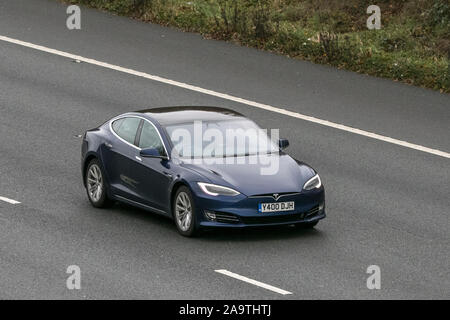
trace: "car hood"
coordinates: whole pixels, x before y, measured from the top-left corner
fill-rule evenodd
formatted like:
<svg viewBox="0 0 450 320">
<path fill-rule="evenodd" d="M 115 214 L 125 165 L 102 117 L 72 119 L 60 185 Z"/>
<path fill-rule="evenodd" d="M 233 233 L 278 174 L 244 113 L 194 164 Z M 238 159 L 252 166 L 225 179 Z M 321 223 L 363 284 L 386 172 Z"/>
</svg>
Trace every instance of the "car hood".
<svg viewBox="0 0 450 320">
<path fill-rule="evenodd" d="M 219 163 L 207 164 L 203 159 L 202 163 L 194 163 L 194 160 L 187 162 L 183 162 L 183 166 L 195 171 L 205 177 L 208 182 L 230 187 L 248 196 L 264 194 L 277 193 L 300 192 L 305 182 L 313 176 L 315 172 L 312 168 L 301 162 L 296 160 L 285 154 L 275 154 L 271 155 L 265 155 L 231 158 L 233 163 L 227 164 L 225 159 L 219 159 L 224 163 Z M 238 160 L 245 163 L 237 163 Z"/>
</svg>

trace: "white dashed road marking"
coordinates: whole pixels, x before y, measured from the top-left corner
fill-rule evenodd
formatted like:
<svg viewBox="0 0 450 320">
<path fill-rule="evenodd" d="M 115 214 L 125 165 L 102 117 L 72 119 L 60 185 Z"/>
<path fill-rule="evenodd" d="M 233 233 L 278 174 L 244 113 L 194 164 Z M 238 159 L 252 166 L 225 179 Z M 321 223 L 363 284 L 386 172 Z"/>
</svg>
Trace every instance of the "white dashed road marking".
<svg viewBox="0 0 450 320">
<path fill-rule="evenodd" d="M 226 270 L 221 269 L 219 270 L 215 270 L 215 272 L 220 273 L 227 276 L 246 282 L 256 286 L 261 287 L 266 289 L 283 295 L 287 295 L 292 294 L 291 292 L 272 286 L 240 275 Z"/>
<path fill-rule="evenodd" d="M 0 196 L 0 201 L 2 201 L 12 204 L 20 204 L 21 202 L 15 200 Z"/>
</svg>

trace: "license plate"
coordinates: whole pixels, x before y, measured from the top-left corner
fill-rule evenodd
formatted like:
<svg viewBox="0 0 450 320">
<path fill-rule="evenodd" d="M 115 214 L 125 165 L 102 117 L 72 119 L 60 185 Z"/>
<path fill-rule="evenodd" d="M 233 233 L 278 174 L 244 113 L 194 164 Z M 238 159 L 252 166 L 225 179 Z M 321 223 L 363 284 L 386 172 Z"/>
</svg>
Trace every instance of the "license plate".
<svg viewBox="0 0 450 320">
<path fill-rule="evenodd" d="M 266 203 L 259 203 L 259 206 L 258 211 L 263 213 L 266 212 L 273 212 L 290 211 L 294 210 L 294 201 L 290 201 L 288 202 Z"/>
</svg>

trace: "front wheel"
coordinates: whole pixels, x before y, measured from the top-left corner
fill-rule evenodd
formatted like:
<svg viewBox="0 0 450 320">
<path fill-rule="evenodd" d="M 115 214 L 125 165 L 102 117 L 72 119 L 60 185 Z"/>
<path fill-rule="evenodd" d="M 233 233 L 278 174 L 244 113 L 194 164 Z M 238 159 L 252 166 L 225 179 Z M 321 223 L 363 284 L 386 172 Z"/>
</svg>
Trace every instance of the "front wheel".
<svg viewBox="0 0 450 320">
<path fill-rule="evenodd" d="M 113 202 L 108 198 L 107 193 L 104 175 L 99 162 L 97 159 L 92 159 L 88 165 L 86 172 L 85 182 L 87 194 L 89 199 L 91 203 L 94 207 L 101 208 L 110 206 Z"/>
<path fill-rule="evenodd" d="M 197 232 L 195 213 L 195 208 L 193 198 L 191 193 L 189 189 L 185 186 L 181 186 L 177 191 L 173 203 L 173 214 L 176 226 L 180 234 L 184 236 L 190 237 L 194 236 Z"/>
</svg>

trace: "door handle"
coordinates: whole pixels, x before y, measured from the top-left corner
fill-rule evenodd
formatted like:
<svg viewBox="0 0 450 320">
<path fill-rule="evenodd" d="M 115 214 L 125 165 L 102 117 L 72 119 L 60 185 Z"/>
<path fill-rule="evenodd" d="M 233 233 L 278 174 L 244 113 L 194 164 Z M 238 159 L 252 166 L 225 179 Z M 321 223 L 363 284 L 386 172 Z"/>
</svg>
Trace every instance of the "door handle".
<svg viewBox="0 0 450 320">
<path fill-rule="evenodd" d="M 108 143 L 103 144 L 108 148 L 112 148 L 113 147 L 112 144 Z"/>
<path fill-rule="evenodd" d="M 171 178 L 174 176 L 168 172 L 164 171 L 163 172 L 167 177 Z"/>
<path fill-rule="evenodd" d="M 142 161 L 142 158 L 138 156 L 135 156 L 135 157 L 138 161 Z"/>
</svg>

